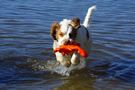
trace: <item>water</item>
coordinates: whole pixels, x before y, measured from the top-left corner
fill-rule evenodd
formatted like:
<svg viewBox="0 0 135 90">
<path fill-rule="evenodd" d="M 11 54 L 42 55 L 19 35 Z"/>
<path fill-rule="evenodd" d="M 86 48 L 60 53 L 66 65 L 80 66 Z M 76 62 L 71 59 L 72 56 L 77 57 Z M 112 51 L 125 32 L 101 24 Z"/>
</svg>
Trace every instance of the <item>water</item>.
<svg viewBox="0 0 135 90">
<path fill-rule="evenodd" d="M 135 87 L 135 24 L 135 1 L 131 0 L 82 0 L 69 0 L 65 1 L 59 0 L 1 0 L 0 7 L 0 90 L 16 90 L 20 89 L 27 90 L 31 89 L 36 90 L 51 90 L 49 89 L 58 90 L 120 90 L 133 90 Z M 50 31 L 51 23 L 54 21 L 60 22 L 64 18 L 70 19 L 74 17 L 79 17 L 82 23 L 88 8 L 93 5 L 97 5 L 97 10 L 93 12 L 93 15 L 91 21 L 91 26 L 90 30 L 92 34 L 93 42 L 92 53 L 87 59 L 86 66 L 82 65 L 78 68 L 74 69 L 72 68 L 68 69 L 61 66 L 56 62 L 55 56 L 53 52 L 52 45 L 53 41 L 50 35 Z"/>
</svg>

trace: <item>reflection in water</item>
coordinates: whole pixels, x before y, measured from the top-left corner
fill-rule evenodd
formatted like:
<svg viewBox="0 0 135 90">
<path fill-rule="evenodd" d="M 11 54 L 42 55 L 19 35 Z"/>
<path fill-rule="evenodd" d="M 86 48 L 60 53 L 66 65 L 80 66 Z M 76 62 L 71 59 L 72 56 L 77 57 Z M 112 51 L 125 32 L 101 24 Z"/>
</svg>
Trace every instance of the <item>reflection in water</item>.
<svg viewBox="0 0 135 90">
<path fill-rule="evenodd" d="M 67 78 L 62 78 L 61 80 L 64 84 L 61 85 L 55 88 L 52 89 L 55 90 L 73 90 L 71 89 L 75 90 L 79 89 L 80 90 L 94 90 L 93 83 L 94 85 L 95 81 L 93 78 L 90 78 L 86 77 L 88 78 L 84 77 L 76 76 L 75 78 L 71 77 L 69 78 L 65 77 Z"/>
</svg>

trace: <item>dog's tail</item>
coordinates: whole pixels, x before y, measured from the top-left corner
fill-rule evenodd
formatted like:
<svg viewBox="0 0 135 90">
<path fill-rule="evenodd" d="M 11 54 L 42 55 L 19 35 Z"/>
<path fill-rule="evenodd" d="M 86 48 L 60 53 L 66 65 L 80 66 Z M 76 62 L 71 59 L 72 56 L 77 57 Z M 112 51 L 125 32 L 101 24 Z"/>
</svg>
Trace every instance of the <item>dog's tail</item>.
<svg viewBox="0 0 135 90">
<path fill-rule="evenodd" d="M 96 6 L 96 5 L 89 8 L 84 21 L 83 24 L 86 28 L 89 28 L 90 26 L 90 21 L 91 15 L 93 10 L 96 10 Z"/>
</svg>

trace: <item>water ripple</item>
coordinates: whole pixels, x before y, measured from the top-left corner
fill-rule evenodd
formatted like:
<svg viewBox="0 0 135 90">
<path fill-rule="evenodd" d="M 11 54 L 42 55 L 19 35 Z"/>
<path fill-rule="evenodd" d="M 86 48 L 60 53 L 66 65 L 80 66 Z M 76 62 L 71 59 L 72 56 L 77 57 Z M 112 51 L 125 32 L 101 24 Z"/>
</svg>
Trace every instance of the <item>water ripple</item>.
<svg viewBox="0 0 135 90">
<path fill-rule="evenodd" d="M 135 26 L 134 28 L 135 20 L 135 11 L 135 1 L 127 0 L 100 0 L 86 1 L 70 0 L 66 1 L 56 0 L 5 0 L 1 2 L 0 9 L 0 44 L 0 89 L 17 89 L 31 89 L 31 85 L 35 89 L 52 89 L 56 90 L 61 89 L 87 89 L 85 90 L 97 89 L 102 90 L 117 89 L 134 90 L 135 67 L 134 69 L 135 49 L 134 47 L 135 43 Z M 91 27 L 89 30 L 91 33 L 93 42 L 92 47 L 92 52 L 90 56 L 86 59 L 86 65 L 81 65 L 81 67 L 73 68 L 68 69 L 64 67 L 59 65 L 56 61 L 55 55 L 52 48 L 53 41 L 50 35 L 50 31 L 51 23 L 55 21 L 59 22 L 65 18 L 69 19 L 75 17 L 79 17 L 82 23 L 88 8 L 93 5 L 97 5 L 97 10 L 93 12 L 91 20 Z M 67 77 L 62 75 L 67 75 Z"/>
</svg>

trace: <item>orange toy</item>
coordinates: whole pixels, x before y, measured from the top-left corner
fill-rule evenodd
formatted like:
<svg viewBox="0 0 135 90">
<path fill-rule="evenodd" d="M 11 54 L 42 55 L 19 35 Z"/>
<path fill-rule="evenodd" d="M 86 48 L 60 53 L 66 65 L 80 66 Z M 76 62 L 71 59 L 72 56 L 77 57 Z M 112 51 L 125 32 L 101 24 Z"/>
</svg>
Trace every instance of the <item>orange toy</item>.
<svg viewBox="0 0 135 90">
<path fill-rule="evenodd" d="M 81 49 L 79 44 L 74 44 L 72 45 L 63 45 L 58 48 L 56 48 L 53 52 L 55 53 L 59 51 L 60 52 L 64 55 L 67 55 L 72 52 L 76 50 L 80 55 L 84 57 L 88 57 L 88 54 L 82 49 Z"/>
</svg>

